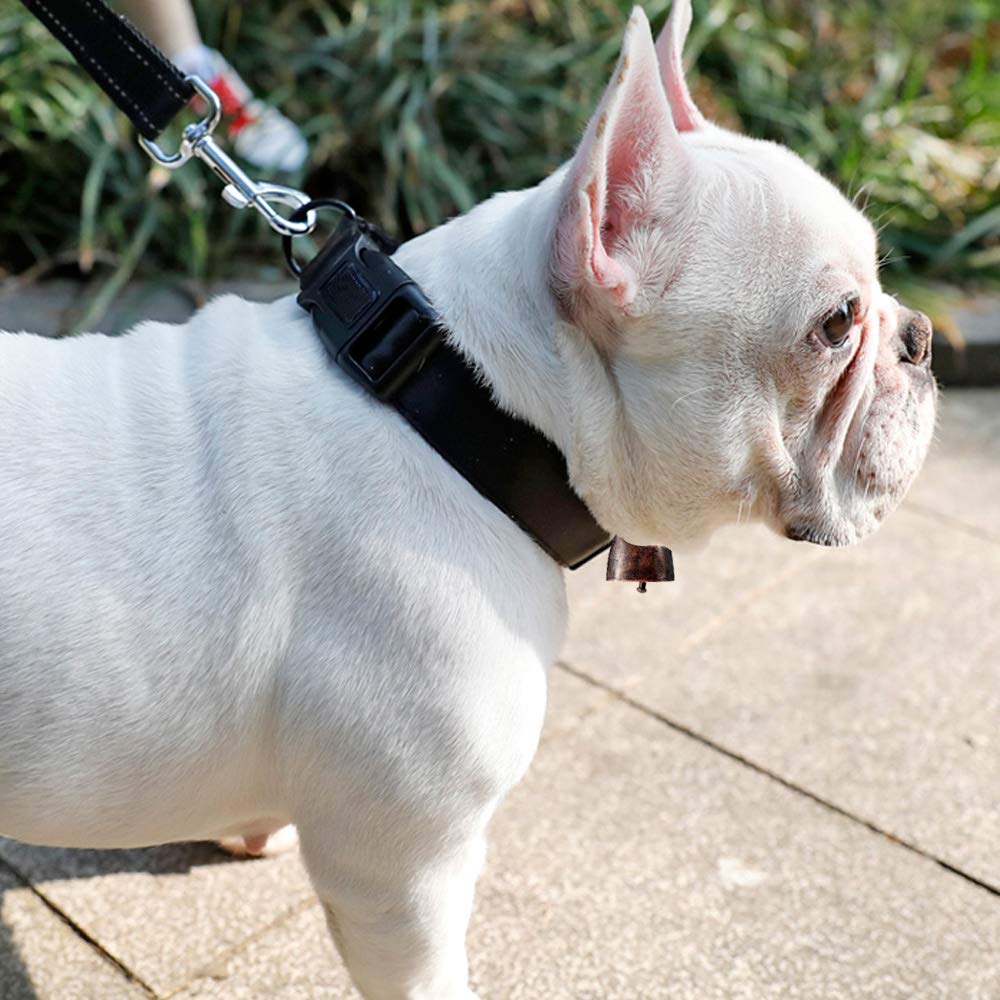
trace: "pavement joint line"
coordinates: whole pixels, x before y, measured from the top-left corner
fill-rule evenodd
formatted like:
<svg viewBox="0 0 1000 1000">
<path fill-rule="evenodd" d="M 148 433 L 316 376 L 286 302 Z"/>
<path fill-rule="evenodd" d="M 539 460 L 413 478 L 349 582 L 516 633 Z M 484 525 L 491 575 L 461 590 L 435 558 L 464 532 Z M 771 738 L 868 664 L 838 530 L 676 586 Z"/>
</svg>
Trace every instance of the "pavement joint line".
<svg viewBox="0 0 1000 1000">
<path fill-rule="evenodd" d="M 627 694 L 560 659 L 556 661 L 556 666 L 581 681 L 608 693 L 627 706 L 745 767 L 773 781 L 790 791 L 806 798 L 841 817 L 861 826 L 902 848 L 937 865 L 941 868 L 996 897 L 1000 897 L 1000 887 L 984 881 L 922 848 L 913 842 L 901 838 L 872 821 L 860 816 L 756 762 L 631 697 Z"/>
<path fill-rule="evenodd" d="M 803 561 L 788 565 L 745 593 L 688 635 L 675 647 L 675 654 L 685 655 L 700 644 L 720 627 L 730 621 L 733 616 L 746 610 L 767 594 L 821 559 L 825 553 L 818 550 Z"/>
<path fill-rule="evenodd" d="M 5 859 L 0 859 L 0 866 L 10 871 L 22 885 L 32 893 L 47 909 L 70 929 L 75 935 L 81 939 L 103 959 L 111 965 L 131 983 L 144 991 L 151 1000 L 158 1000 L 156 993 L 145 981 L 109 951 L 95 938 L 61 909 L 40 890 L 14 865 Z"/>
<path fill-rule="evenodd" d="M 265 925 L 241 941 L 213 957 L 202 969 L 206 969 L 217 963 L 228 962 L 240 955 L 263 937 L 285 924 L 312 907 L 320 905 L 319 900 L 314 893 L 310 894 L 291 906 Z M 193 979 L 189 980 L 157 998 L 157 1000 L 169 1000 L 191 987 L 199 980 L 207 977 L 218 978 L 207 972 L 196 973 Z"/>
<path fill-rule="evenodd" d="M 1000 546 L 1000 535 L 967 523 L 959 519 L 918 502 L 906 500 L 902 506 L 915 514 L 940 523 L 953 528 L 973 537 Z"/>
</svg>

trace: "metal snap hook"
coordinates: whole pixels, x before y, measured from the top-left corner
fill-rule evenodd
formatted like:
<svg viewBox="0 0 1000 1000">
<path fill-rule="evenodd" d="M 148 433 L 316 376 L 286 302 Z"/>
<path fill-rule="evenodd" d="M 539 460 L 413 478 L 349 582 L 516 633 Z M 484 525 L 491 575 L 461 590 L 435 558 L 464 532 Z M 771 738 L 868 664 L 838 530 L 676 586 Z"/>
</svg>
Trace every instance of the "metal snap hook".
<svg viewBox="0 0 1000 1000">
<path fill-rule="evenodd" d="M 317 216 L 315 210 L 306 208 L 310 203 L 309 197 L 302 192 L 286 186 L 270 183 L 256 184 L 256 190 L 251 199 L 247 200 L 245 194 L 230 184 L 223 189 L 222 195 L 228 204 L 241 208 L 251 205 L 264 217 L 273 230 L 283 237 L 308 235 L 316 228 Z M 288 217 L 283 216 L 273 207 L 272 202 L 292 207 L 295 211 Z"/>
<path fill-rule="evenodd" d="M 167 169 L 177 169 L 193 157 L 203 160 L 224 184 L 222 195 L 226 202 L 237 209 L 252 207 L 265 218 L 271 228 L 282 236 L 301 236 L 312 232 L 317 221 L 315 211 L 298 212 L 310 199 L 305 193 L 285 186 L 268 182 L 259 183 L 250 177 L 215 141 L 212 134 L 221 120 L 222 108 L 220 99 L 211 88 L 198 77 L 192 75 L 185 78 L 209 104 L 209 113 L 202 119 L 185 127 L 178 151 L 168 155 L 153 141 L 140 136 L 139 143 L 156 162 Z M 291 206 L 297 211 L 287 219 L 273 207 L 272 202 Z"/>
</svg>

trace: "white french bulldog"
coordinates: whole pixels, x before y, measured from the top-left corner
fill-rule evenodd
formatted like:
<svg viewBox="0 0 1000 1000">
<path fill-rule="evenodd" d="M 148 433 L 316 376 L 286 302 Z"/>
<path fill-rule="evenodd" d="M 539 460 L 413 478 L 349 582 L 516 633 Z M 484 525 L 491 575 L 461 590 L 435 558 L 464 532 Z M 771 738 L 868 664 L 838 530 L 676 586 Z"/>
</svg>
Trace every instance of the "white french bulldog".
<svg viewBox="0 0 1000 1000">
<path fill-rule="evenodd" d="M 531 762 L 544 716 L 547 671 L 563 639 L 566 611 L 561 568 L 400 419 L 332 367 L 307 315 L 291 298 L 260 306 L 229 297 L 215 301 L 182 327 L 148 323 L 118 340 L 95 335 L 59 342 L 23 335 L 0 336 L 0 832 L 38 844 L 110 848 L 236 836 L 253 852 L 287 823 L 298 826 L 302 855 L 353 980 L 368 1000 L 469 999 L 464 939 L 489 818 Z M 452 342 L 480 367 L 500 403 L 547 434 L 566 455 L 573 485 L 604 527 L 636 544 L 692 545 L 748 511 L 790 537 L 836 546 L 861 539 L 898 503 L 922 463 L 934 425 L 935 385 L 928 367 L 930 324 L 880 291 L 872 226 L 830 185 L 785 148 L 730 133 L 703 121 L 683 81 L 680 50 L 691 19 L 689 0 L 678 0 L 656 47 L 643 13 L 631 14 L 618 67 L 572 162 L 533 189 L 501 195 L 399 249 L 396 260 L 420 282 L 447 322 Z"/>
</svg>

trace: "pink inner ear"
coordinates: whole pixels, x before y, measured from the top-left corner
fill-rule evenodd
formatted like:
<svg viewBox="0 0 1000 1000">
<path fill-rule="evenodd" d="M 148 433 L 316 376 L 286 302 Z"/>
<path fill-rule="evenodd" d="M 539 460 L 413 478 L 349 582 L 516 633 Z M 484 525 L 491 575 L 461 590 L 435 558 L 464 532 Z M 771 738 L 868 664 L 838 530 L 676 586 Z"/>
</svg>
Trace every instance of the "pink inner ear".
<svg viewBox="0 0 1000 1000">
<path fill-rule="evenodd" d="M 610 290 L 619 305 L 626 305 L 634 296 L 634 282 L 620 263 L 609 256 L 605 248 L 602 230 L 602 197 L 596 182 L 592 182 L 587 189 L 590 213 L 591 232 L 589 265 L 593 278 L 599 286 Z"/>
<path fill-rule="evenodd" d="M 656 54 L 646 19 L 633 15 L 628 26 L 622 56 L 601 107 L 594 131 L 590 166 L 592 178 L 586 189 L 590 217 L 589 264 L 593 281 L 610 291 L 619 305 L 628 304 L 636 295 L 636 276 L 610 253 L 613 238 L 624 231 L 643 210 L 638 204 L 652 174 L 661 163 L 663 150 L 675 132 L 662 86 Z"/>
<path fill-rule="evenodd" d="M 703 124 L 703 118 L 692 100 L 684 78 L 680 52 L 675 49 L 669 53 L 668 64 L 663 75 L 664 88 L 672 110 L 675 126 L 679 132 L 691 131 Z"/>
<path fill-rule="evenodd" d="M 662 171 L 673 167 L 677 153 L 676 132 L 661 80 L 660 69 L 648 22 L 640 9 L 636 8 L 627 25 L 622 53 L 610 83 L 579 148 L 568 178 L 568 201 L 563 210 L 558 237 L 559 273 L 568 287 L 578 286 L 581 278 L 591 289 L 603 291 L 606 300 L 619 308 L 627 308 L 638 295 L 638 279 L 628 256 L 619 253 L 621 239 L 650 208 L 649 195 L 656 187 Z"/>
<path fill-rule="evenodd" d="M 693 101 L 685 80 L 682 59 L 682 48 L 691 23 L 690 0 L 673 0 L 673 7 L 667 22 L 656 43 L 656 50 L 663 85 L 678 132 L 690 131 L 703 126 L 706 122 Z"/>
</svg>

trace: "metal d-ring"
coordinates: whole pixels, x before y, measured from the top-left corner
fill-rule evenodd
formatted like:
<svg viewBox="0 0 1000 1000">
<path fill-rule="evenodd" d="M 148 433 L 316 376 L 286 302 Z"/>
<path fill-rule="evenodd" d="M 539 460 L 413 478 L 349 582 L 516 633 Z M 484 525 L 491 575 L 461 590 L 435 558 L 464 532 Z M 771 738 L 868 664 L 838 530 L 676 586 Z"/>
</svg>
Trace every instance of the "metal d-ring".
<svg viewBox="0 0 1000 1000">
<path fill-rule="evenodd" d="M 295 223 L 311 214 L 315 216 L 315 209 L 329 207 L 336 208 L 347 218 L 362 228 L 367 230 L 368 224 L 358 216 L 354 209 L 347 203 L 338 199 L 330 198 L 322 198 L 309 201 L 301 205 L 292 213 L 287 221 L 291 223 Z M 282 247 L 288 267 L 296 277 L 302 275 L 302 266 L 295 260 L 292 250 L 292 233 L 285 233 L 282 240 Z"/>
</svg>

